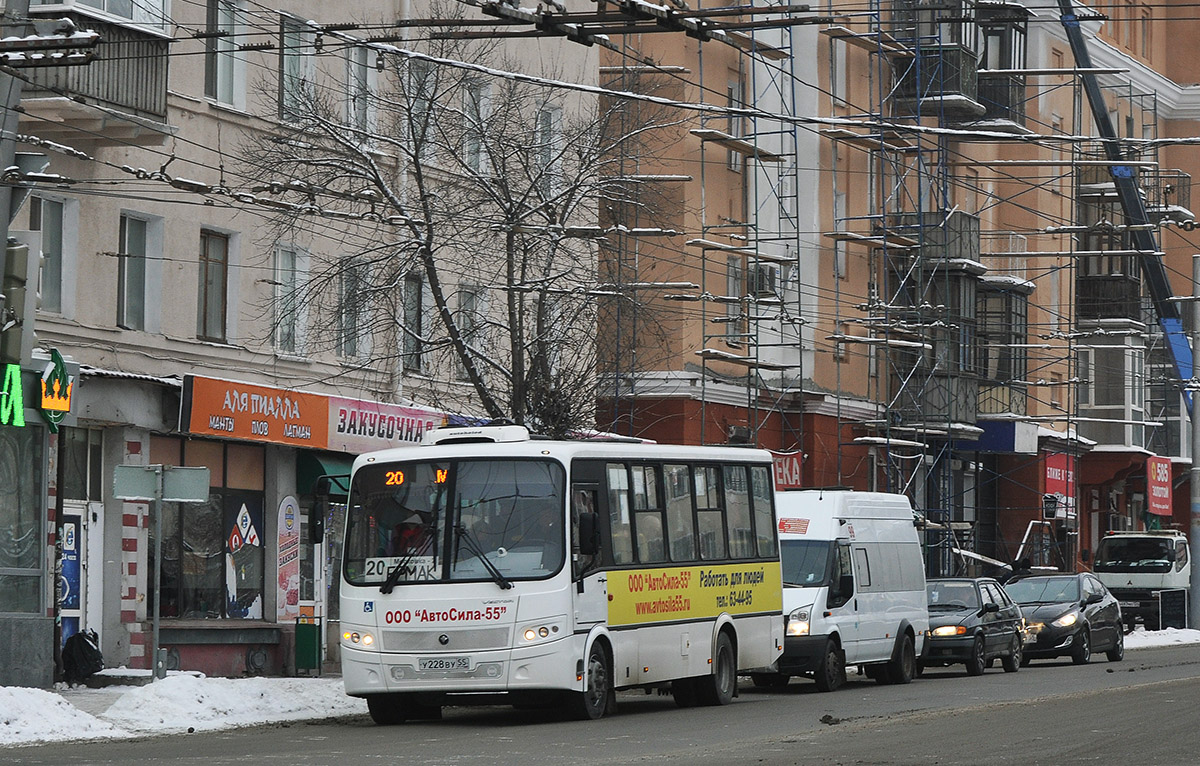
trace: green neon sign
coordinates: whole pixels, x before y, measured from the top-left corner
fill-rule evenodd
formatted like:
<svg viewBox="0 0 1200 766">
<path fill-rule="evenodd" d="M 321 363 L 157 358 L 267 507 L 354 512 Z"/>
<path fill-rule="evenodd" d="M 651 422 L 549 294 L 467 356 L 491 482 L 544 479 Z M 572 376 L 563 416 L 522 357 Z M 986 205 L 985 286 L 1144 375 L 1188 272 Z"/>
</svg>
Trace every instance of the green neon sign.
<svg viewBox="0 0 1200 766">
<path fill-rule="evenodd" d="M 10 363 L 5 365 L 3 383 L 0 389 L 0 425 L 7 425 L 17 427 L 25 427 L 23 397 L 21 381 L 21 367 L 17 364 Z"/>
</svg>

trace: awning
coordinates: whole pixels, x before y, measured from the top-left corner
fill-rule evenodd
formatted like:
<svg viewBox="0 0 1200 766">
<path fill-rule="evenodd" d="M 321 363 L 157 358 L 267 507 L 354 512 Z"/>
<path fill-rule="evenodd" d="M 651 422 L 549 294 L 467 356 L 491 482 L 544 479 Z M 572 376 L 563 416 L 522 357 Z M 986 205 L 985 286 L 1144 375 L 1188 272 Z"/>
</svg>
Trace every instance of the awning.
<svg viewBox="0 0 1200 766">
<path fill-rule="evenodd" d="M 331 496 L 344 496 L 348 494 L 349 480 L 353 461 L 353 457 L 343 454 L 308 450 L 299 452 L 296 465 L 296 486 L 298 495 L 313 495 L 318 478 L 325 476 L 334 477 L 331 482 Z"/>
</svg>

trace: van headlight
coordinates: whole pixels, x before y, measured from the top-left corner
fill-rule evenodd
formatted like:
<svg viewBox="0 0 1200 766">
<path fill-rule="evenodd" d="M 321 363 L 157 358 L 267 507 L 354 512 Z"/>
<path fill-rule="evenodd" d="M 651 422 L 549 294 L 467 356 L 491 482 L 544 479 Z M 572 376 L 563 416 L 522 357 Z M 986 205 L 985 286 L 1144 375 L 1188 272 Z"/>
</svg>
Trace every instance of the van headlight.
<svg viewBox="0 0 1200 766">
<path fill-rule="evenodd" d="M 808 636 L 810 631 L 809 615 L 809 607 L 794 609 L 788 616 L 786 631 L 786 635 L 791 636 Z"/>
</svg>

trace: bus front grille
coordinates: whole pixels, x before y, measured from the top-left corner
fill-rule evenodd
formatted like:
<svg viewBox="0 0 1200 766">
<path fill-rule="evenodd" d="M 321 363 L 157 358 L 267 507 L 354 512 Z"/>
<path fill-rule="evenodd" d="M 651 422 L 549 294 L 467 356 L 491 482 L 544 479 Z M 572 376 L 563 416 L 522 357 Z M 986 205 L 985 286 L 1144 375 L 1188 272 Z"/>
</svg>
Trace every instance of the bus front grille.
<svg viewBox="0 0 1200 766">
<path fill-rule="evenodd" d="M 474 651 L 507 648 L 510 642 L 510 629 L 506 627 L 495 627 L 491 628 L 469 628 L 434 630 L 385 630 L 382 634 L 383 651 L 406 652 L 451 652 Z"/>
</svg>

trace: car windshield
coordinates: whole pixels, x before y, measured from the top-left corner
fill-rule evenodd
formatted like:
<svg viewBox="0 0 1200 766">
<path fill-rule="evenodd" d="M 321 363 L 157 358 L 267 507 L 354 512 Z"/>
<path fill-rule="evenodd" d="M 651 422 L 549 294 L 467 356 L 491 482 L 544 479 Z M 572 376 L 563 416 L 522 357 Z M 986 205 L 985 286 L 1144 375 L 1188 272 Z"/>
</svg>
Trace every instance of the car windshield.
<svg viewBox="0 0 1200 766">
<path fill-rule="evenodd" d="M 547 577 L 560 569 L 564 561 L 565 473 L 560 463 L 544 460 L 474 460 L 418 461 L 366 465 L 353 476 L 348 502 L 343 571 L 347 581 L 355 585 L 492 579 L 498 581 Z"/>
<path fill-rule="evenodd" d="M 785 586 L 801 587 L 818 587 L 828 584 L 830 552 L 834 543 L 827 541 L 792 540 L 780 540 L 782 577 Z"/>
<path fill-rule="evenodd" d="M 1144 572 L 1149 573 L 1170 571 L 1172 564 L 1172 541 L 1167 539 L 1159 539 L 1140 537 L 1108 537 L 1101 540 L 1095 557 L 1094 568 L 1096 572 Z"/>
<path fill-rule="evenodd" d="M 952 581 L 946 582 L 932 581 L 927 583 L 927 600 L 929 609 L 945 611 L 967 609 L 978 609 L 980 605 L 977 590 L 972 582 Z"/>
<path fill-rule="evenodd" d="M 1075 577 L 1034 577 L 1023 579 L 1006 584 L 1005 589 L 1013 600 L 1021 604 L 1052 603 L 1075 601 L 1080 599 L 1080 591 L 1078 582 Z"/>
</svg>

